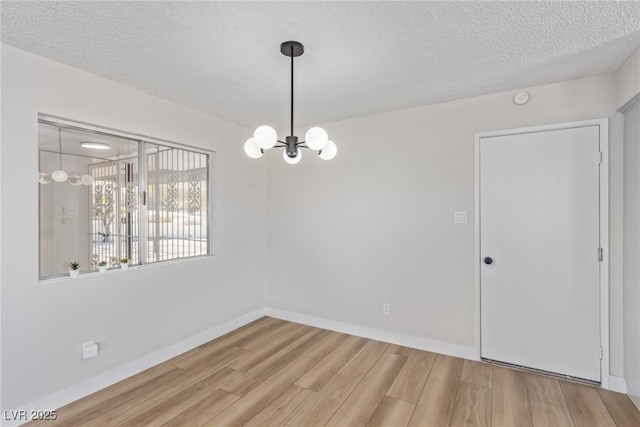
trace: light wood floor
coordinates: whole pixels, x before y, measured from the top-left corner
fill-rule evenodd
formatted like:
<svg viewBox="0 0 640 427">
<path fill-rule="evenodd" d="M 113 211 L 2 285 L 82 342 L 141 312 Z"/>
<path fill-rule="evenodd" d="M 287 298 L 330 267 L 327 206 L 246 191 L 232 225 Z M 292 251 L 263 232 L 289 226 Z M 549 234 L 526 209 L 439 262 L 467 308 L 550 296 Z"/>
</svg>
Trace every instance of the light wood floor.
<svg viewBox="0 0 640 427">
<path fill-rule="evenodd" d="M 626 395 L 519 371 L 403 347 L 265 317 L 171 360 L 59 409 L 57 421 L 32 422 L 28 425 L 53 426 L 258 426 L 391 426 L 536 426 L 551 427 L 574 426 L 640 426 L 640 414 Z"/>
</svg>

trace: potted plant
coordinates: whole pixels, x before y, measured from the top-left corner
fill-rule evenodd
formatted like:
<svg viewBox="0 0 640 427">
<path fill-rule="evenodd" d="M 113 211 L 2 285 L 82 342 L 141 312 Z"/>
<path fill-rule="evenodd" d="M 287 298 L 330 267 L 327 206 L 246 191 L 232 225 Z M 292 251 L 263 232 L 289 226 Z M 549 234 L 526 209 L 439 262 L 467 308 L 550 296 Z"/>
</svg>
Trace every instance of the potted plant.
<svg viewBox="0 0 640 427">
<path fill-rule="evenodd" d="M 80 268 L 81 264 L 75 261 L 68 263 L 70 277 L 78 277 L 80 272 Z"/>
<path fill-rule="evenodd" d="M 124 258 L 120 259 L 120 265 L 123 270 L 128 268 L 129 266 L 129 259 L 127 258 Z"/>
<path fill-rule="evenodd" d="M 105 261 L 100 261 L 98 265 L 99 269 L 99 272 L 102 273 L 106 272 L 108 267 L 107 266 L 107 262 Z"/>
</svg>

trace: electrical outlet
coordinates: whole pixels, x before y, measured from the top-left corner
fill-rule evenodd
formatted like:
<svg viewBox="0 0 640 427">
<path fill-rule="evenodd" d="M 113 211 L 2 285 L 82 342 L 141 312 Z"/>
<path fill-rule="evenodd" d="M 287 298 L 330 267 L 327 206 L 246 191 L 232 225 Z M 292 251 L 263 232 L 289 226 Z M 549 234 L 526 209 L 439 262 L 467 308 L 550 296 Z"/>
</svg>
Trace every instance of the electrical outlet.
<svg viewBox="0 0 640 427">
<path fill-rule="evenodd" d="M 382 311 L 384 315 L 389 315 L 390 313 L 390 304 L 388 303 L 383 303 L 383 306 Z"/>
<path fill-rule="evenodd" d="M 98 344 L 93 341 L 89 341 L 89 342 L 84 343 L 82 347 L 82 355 L 83 359 L 86 359 L 91 358 L 97 356 L 97 355 L 99 351 Z"/>
</svg>

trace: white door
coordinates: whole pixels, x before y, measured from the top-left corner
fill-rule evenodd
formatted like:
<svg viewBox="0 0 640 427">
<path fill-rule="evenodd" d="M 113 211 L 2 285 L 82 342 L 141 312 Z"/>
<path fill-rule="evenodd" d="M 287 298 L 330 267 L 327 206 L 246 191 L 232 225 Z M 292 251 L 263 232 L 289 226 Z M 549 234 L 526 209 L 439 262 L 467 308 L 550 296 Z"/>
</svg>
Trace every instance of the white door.
<svg viewBox="0 0 640 427">
<path fill-rule="evenodd" d="M 600 263 L 598 258 L 599 236 L 599 126 L 591 126 L 480 138 L 480 233 L 481 353 L 484 358 L 600 382 Z"/>
</svg>

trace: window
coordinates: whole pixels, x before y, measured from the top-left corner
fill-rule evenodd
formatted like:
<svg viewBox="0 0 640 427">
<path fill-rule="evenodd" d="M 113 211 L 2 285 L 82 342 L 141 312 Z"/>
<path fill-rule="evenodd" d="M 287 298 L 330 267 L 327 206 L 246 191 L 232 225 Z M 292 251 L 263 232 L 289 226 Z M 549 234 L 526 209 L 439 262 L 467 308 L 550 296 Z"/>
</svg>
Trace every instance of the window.
<svg viewBox="0 0 640 427">
<path fill-rule="evenodd" d="M 110 269 L 118 267 L 121 259 L 128 258 L 131 265 L 150 263 L 205 255 L 209 255 L 209 195 L 210 153 L 168 143 L 160 143 L 42 118 L 39 122 L 39 221 L 40 239 L 39 274 L 41 279 L 67 274 L 69 262 L 79 262 L 83 272 L 97 271 L 100 264 L 105 262 Z"/>
</svg>

